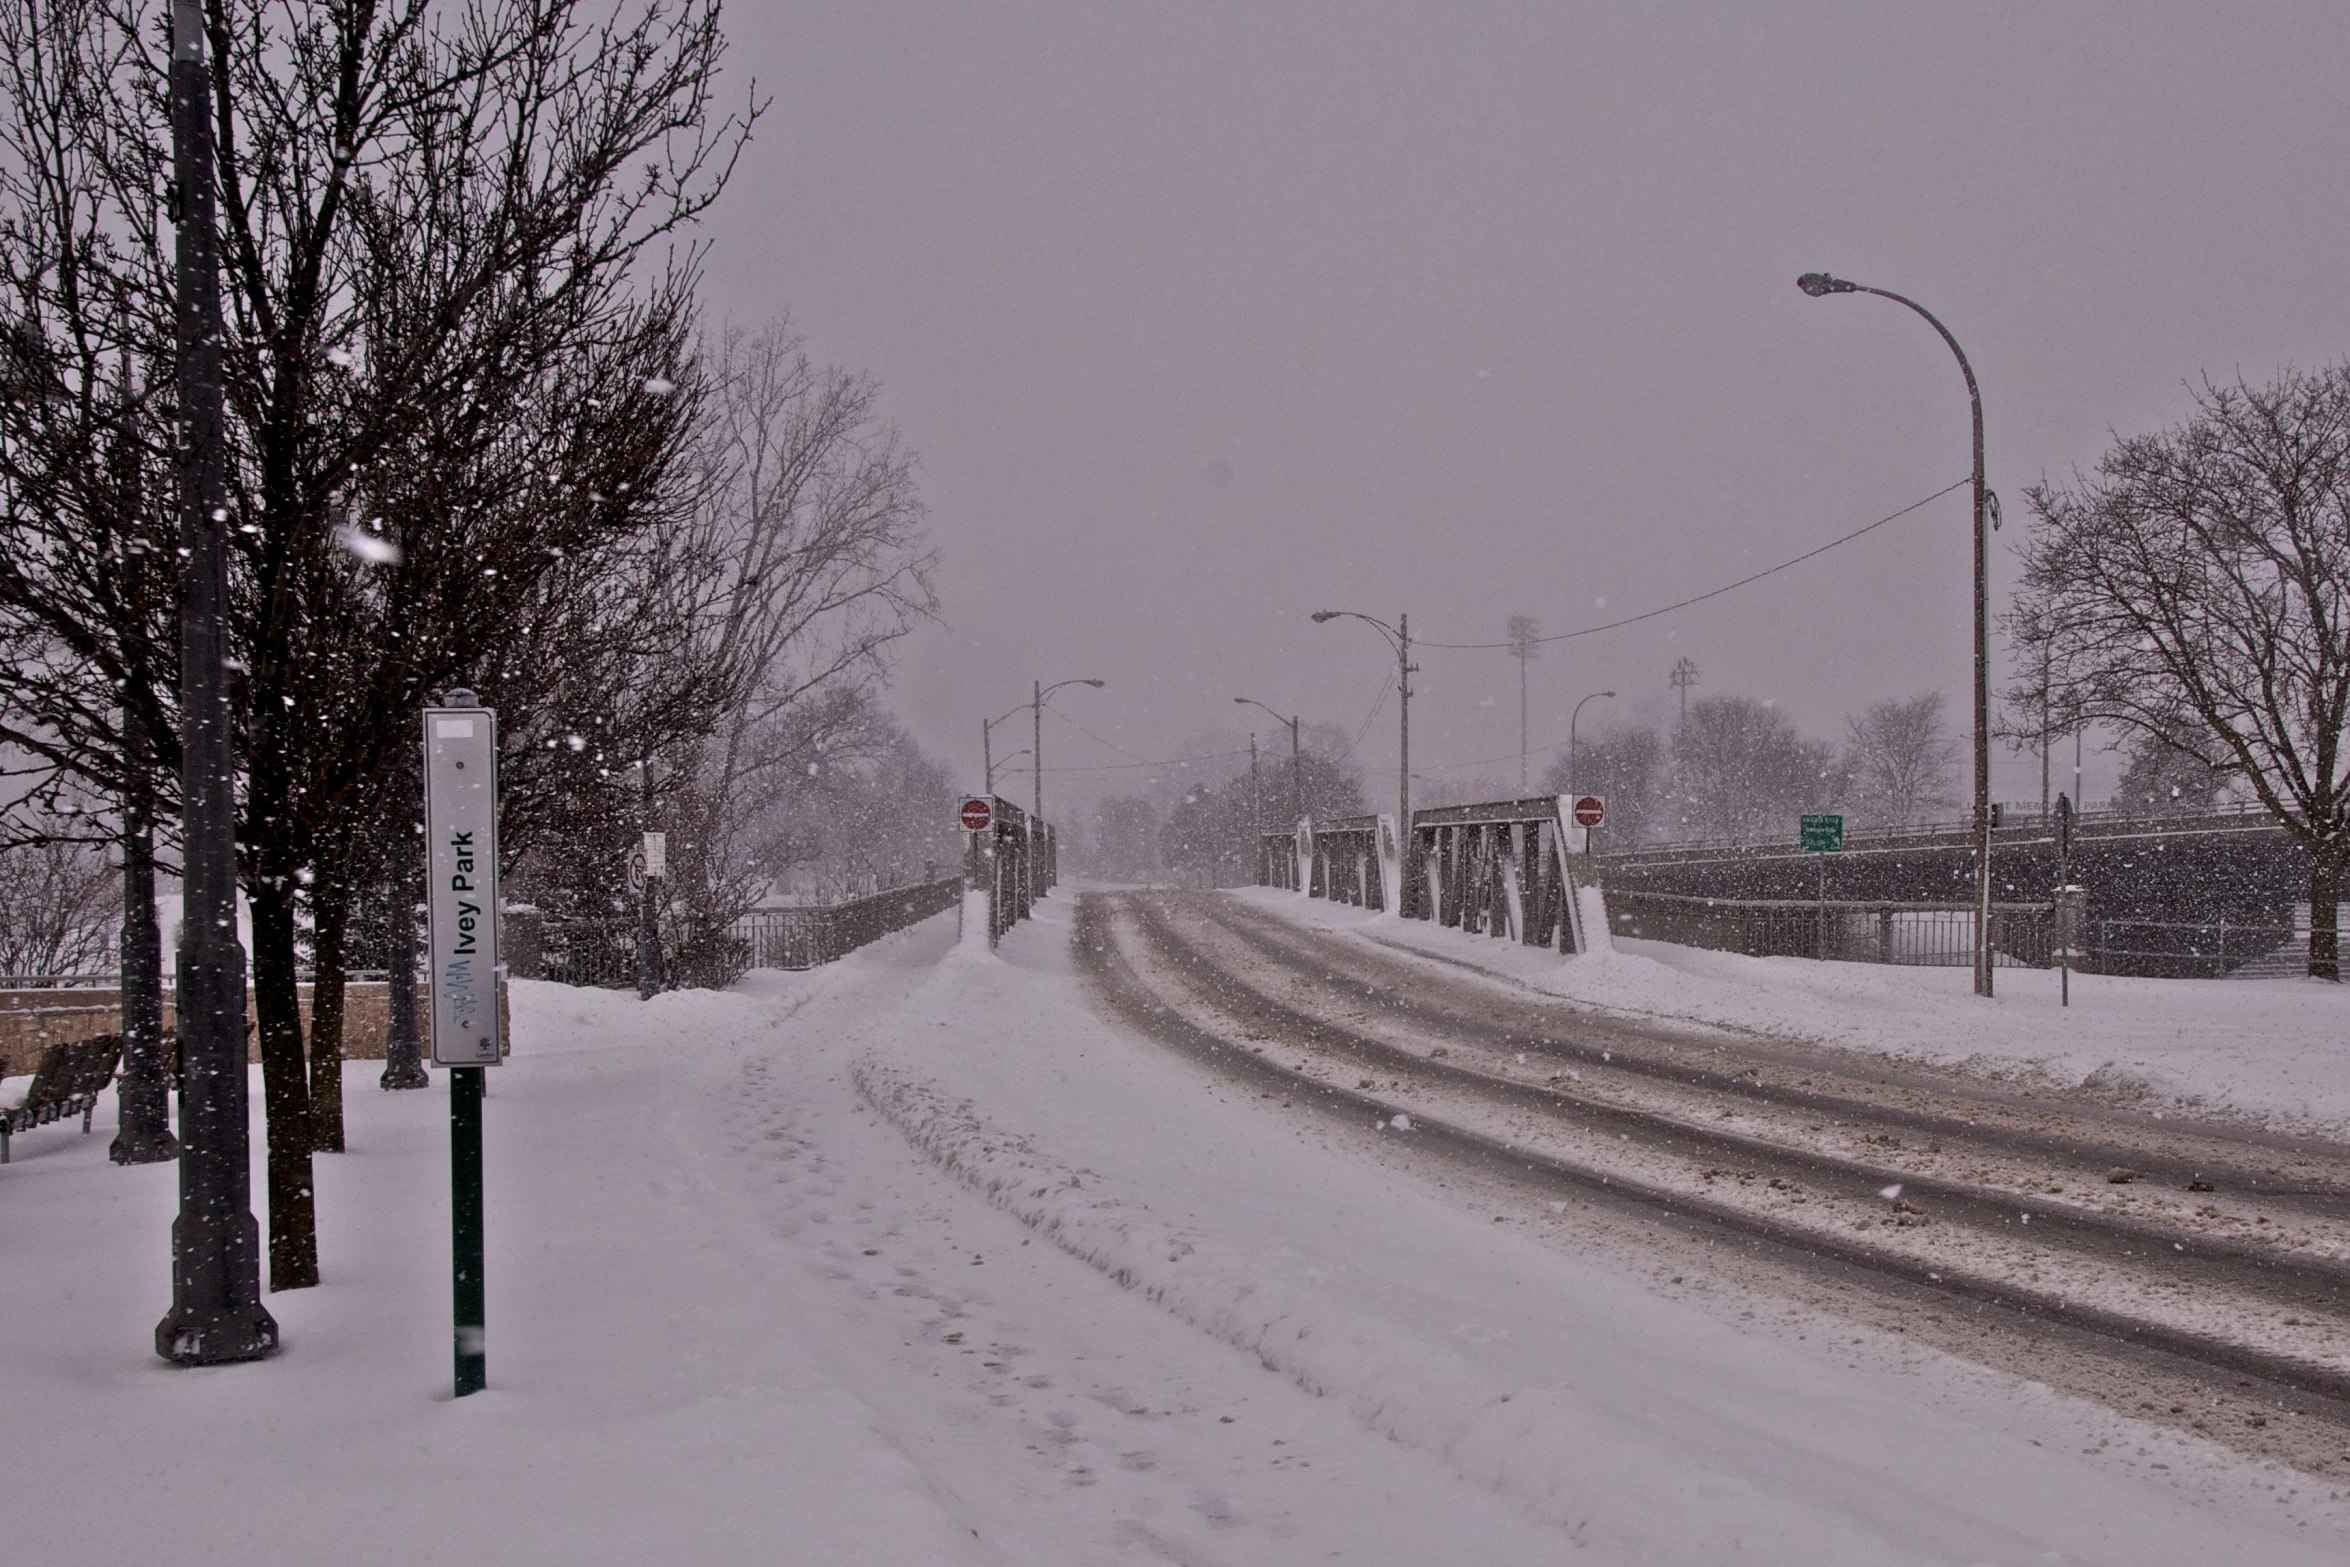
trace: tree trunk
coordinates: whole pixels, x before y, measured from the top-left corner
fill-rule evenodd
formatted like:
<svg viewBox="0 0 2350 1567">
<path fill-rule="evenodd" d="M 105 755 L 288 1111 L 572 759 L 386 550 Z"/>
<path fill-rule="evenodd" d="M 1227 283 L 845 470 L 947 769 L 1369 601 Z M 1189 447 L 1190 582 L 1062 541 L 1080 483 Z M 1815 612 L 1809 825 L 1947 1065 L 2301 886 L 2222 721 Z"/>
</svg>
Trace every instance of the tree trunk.
<svg viewBox="0 0 2350 1567">
<path fill-rule="evenodd" d="M 298 999 L 294 909 L 288 876 L 256 875 L 252 891 L 254 997 L 266 1108 L 270 1289 L 281 1290 L 314 1286 L 319 1282 L 312 1169 L 312 1122 Z"/>
<path fill-rule="evenodd" d="M 118 1133 L 108 1151 L 114 1163 L 126 1165 L 176 1160 L 180 1147 L 171 1130 L 162 1024 L 161 937 L 154 906 L 153 824 L 145 789 L 135 781 L 124 800 L 124 876 L 125 906 L 120 947 L 120 988 L 123 1052 L 118 1088 Z M 144 762 L 144 752 L 134 752 L 130 767 L 135 779 Z"/>
<path fill-rule="evenodd" d="M 338 878 L 322 875 L 312 898 L 314 983 L 309 1040 L 308 1086 L 314 1150 L 324 1152 L 345 1152 L 342 1091 L 343 1033 L 345 1010 L 345 941 L 349 908 L 348 894 Z"/>
<path fill-rule="evenodd" d="M 2310 977 L 2339 982 L 2338 919 L 2342 866 L 2332 855 L 2320 853 L 2314 860 L 2310 883 L 2310 928 L 2307 971 Z"/>
</svg>

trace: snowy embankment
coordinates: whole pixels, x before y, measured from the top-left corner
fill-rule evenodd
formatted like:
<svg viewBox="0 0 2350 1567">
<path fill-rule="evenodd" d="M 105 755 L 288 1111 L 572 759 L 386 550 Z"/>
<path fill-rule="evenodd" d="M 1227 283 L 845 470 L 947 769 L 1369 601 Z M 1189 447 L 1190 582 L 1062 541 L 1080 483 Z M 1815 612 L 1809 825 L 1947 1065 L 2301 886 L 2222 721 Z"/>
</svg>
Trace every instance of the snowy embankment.
<svg viewBox="0 0 2350 1567">
<path fill-rule="evenodd" d="M 1617 937 L 1613 951 L 1575 957 L 1255 887 L 1232 894 L 1288 919 L 1457 965 L 1584 1005 L 1628 1015 L 1804 1039 L 1836 1047 L 1962 1067 L 1979 1075 L 2100 1088 L 2123 1098 L 2147 1093 L 2185 1108 L 2233 1111 L 2314 1130 L 2350 1132 L 2350 987 L 2305 979 L 2172 980 L 2073 975 L 2070 1007 L 2061 1005 L 2058 972 L 2001 967 L 1991 1001 L 1972 995 L 1970 970 L 1754 957 Z"/>
<path fill-rule="evenodd" d="M 754 975 L 733 992 L 657 998 L 517 985 L 515 1059 L 493 1072 L 486 1110 L 490 1391 L 450 1400 L 446 1093 L 380 1094 L 368 1066 L 349 1074 L 351 1153 L 318 1160 L 324 1287 L 270 1298 L 288 1347 L 263 1364 L 176 1372 L 147 1348 L 165 1299 L 174 1171 L 109 1167 L 107 1128 L 28 1133 L 0 1186 L 0 1470 L 11 1498 L 10 1546 L 27 1560 L 947 1563 L 1428 1561 L 1661 1563 L 2294 1562 L 2341 1559 L 2342 1521 L 2301 1479 L 1821 1317 L 1746 1322 L 1734 1297 L 1696 1295 L 1577 1254 L 1568 1221 L 1537 1202 L 1506 1208 L 1367 1157 L 1323 1120 L 1262 1100 L 1104 1022 L 1085 1000 L 1068 951 L 1073 897 L 1056 894 L 994 954 L 956 946 L 952 913 L 809 976 Z"/>
</svg>

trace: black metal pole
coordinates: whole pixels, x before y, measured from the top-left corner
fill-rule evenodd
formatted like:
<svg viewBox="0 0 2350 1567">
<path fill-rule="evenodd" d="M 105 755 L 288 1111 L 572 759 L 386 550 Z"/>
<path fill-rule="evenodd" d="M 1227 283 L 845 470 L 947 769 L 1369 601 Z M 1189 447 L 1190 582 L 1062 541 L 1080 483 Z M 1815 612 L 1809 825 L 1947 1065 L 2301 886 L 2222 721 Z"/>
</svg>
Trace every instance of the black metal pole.
<svg viewBox="0 0 2350 1567">
<path fill-rule="evenodd" d="M 449 1069 L 452 1161 L 454 1369 L 455 1396 L 463 1397 L 486 1387 L 482 1129 L 483 1067 L 453 1067 Z"/>
<path fill-rule="evenodd" d="M 278 1347 L 278 1326 L 260 1301 L 258 1226 L 251 1210 L 245 1012 L 245 956 L 235 928 L 236 844 L 227 627 L 226 491 L 221 431 L 222 358 L 209 69 L 199 0 L 173 0 L 171 89 L 176 180 L 180 194 L 176 288 L 179 371 L 180 520 L 185 569 L 182 632 L 184 919 L 178 972 L 181 1069 L 180 1213 L 173 1227 L 173 1303 L 154 1333 L 157 1353 L 179 1364 L 212 1364 L 260 1357 Z"/>
</svg>

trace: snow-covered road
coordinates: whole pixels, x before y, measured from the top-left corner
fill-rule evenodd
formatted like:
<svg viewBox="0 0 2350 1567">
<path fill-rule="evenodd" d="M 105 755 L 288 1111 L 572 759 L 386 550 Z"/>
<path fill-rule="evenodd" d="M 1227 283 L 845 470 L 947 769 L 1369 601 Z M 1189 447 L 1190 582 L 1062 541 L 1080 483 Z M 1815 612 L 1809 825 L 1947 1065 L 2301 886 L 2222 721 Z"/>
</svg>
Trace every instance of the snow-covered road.
<svg viewBox="0 0 2350 1567">
<path fill-rule="evenodd" d="M 736 992 L 659 998 L 516 986 L 517 1057 L 494 1076 L 488 1110 L 491 1392 L 448 1400 L 445 1105 L 441 1090 L 386 1096 L 353 1069 L 350 1154 L 319 1161 L 325 1287 L 271 1298 L 289 1347 L 272 1363 L 189 1373 L 167 1369 L 145 1347 L 163 1304 L 172 1171 L 107 1166 L 104 1131 L 28 1134 L 0 1179 L 0 1475 L 23 1560 L 1295 1562 L 1639 1562 L 2324 1562 L 2350 1555 L 2344 1512 L 2307 1481 L 1873 1333 L 1721 1290 L 1686 1291 L 1330 1137 L 1321 1125 L 1103 1021 L 1069 954 L 1074 896 L 1057 895 L 993 957 L 955 949 L 951 914 L 810 976 L 755 976 Z"/>
</svg>

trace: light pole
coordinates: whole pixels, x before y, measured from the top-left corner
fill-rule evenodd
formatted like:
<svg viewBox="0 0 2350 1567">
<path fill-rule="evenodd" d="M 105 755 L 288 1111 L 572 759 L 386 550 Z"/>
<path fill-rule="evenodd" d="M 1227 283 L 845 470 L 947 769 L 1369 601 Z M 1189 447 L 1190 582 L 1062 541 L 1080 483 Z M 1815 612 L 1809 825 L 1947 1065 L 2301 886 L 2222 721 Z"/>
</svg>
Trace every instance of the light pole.
<svg viewBox="0 0 2350 1567">
<path fill-rule="evenodd" d="M 1567 782 L 1571 790 L 1581 793 L 1581 781 L 1577 772 L 1576 753 L 1576 727 L 1582 707 L 1591 700 L 1604 698 L 1613 699 L 1617 694 L 1611 690 L 1589 693 L 1579 700 L 1571 713 L 1568 752 Z"/>
<path fill-rule="evenodd" d="M 1031 708 L 1033 725 L 1031 756 L 1033 772 L 1033 802 L 1035 830 L 1042 831 L 1044 821 L 1041 792 L 1042 767 L 1041 734 L 1041 714 L 1043 701 L 1054 692 L 1071 685 L 1083 685 L 1098 689 L 1105 687 L 1106 682 L 1100 679 L 1079 677 L 1060 681 L 1048 687 L 1038 681 L 1034 683 Z"/>
<path fill-rule="evenodd" d="M 986 784 L 986 792 L 992 796 L 993 790 L 994 772 L 998 766 L 1008 767 L 1020 758 L 1032 754 L 1026 747 L 1005 757 L 998 763 L 991 760 L 988 764 Z"/>
<path fill-rule="evenodd" d="M 1521 733 L 1520 766 L 1521 774 L 1521 795 L 1529 788 L 1528 765 L 1529 751 L 1528 700 L 1528 671 L 1531 658 L 1539 655 L 1540 640 L 1538 623 L 1532 616 L 1514 615 L 1508 619 L 1507 630 L 1511 652 L 1521 664 L 1521 699 L 1520 703 Z"/>
<path fill-rule="evenodd" d="M 1409 659 L 1408 615 L 1400 613 L 1395 626 L 1361 612 L 1325 610 L 1313 613 L 1312 620 L 1319 624 L 1338 618 L 1356 618 L 1374 626 L 1395 648 L 1398 660 L 1399 726 L 1399 797 L 1398 832 L 1402 841 L 1405 870 L 1395 912 L 1408 915 L 1408 895 L 1412 884 L 1408 868 L 1413 857 L 1411 816 L 1409 806 L 1409 700 L 1411 693 L 1409 677 L 1418 668 Z"/>
<path fill-rule="evenodd" d="M 1797 279 L 1800 290 L 1814 298 L 1843 293 L 1864 293 L 1886 298 L 1913 310 L 1935 329 L 1956 357 L 1969 393 L 1972 412 L 1972 458 L 1974 622 L 1974 799 L 1972 831 L 1976 870 L 1974 992 L 1985 997 L 1993 996 L 1993 968 L 1990 942 L 1991 864 L 1990 750 L 1989 745 L 1987 532 L 1989 504 L 1985 473 L 1985 445 L 1982 406 L 1977 379 L 1958 341 L 1943 323 L 1916 301 L 1893 292 L 1840 279 L 1826 273 L 1807 273 Z"/>
<path fill-rule="evenodd" d="M 1300 736 L 1302 716 L 1285 718 L 1266 704 L 1249 697 L 1234 697 L 1236 704 L 1256 705 L 1288 727 L 1292 736 L 1293 748 L 1293 802 L 1292 825 L 1304 819 L 1302 780 L 1302 746 Z"/>
<path fill-rule="evenodd" d="M 200 0 L 173 0 L 170 87 L 179 213 L 176 239 L 180 530 L 183 553 L 182 663 L 183 927 L 178 969 L 181 1053 L 179 1211 L 172 1233 L 173 1304 L 154 1332 L 157 1354 L 182 1365 L 257 1359 L 278 1347 L 278 1325 L 260 1300 L 258 1227 L 251 1209 L 245 1018 L 245 956 L 235 929 L 236 826 L 228 658 L 227 492 L 222 439 L 222 325 L 219 296 L 211 79 Z"/>
</svg>

